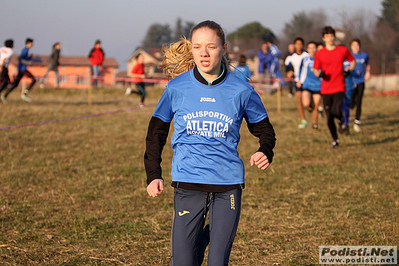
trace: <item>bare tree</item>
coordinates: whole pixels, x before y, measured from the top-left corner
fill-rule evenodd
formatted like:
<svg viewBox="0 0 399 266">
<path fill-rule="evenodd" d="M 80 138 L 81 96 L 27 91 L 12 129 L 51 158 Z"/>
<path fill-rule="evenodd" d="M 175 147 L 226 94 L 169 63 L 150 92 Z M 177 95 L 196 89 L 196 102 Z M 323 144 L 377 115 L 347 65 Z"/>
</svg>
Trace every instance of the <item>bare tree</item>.
<svg viewBox="0 0 399 266">
<path fill-rule="evenodd" d="M 376 24 L 377 18 L 372 12 L 363 9 L 359 9 L 354 12 L 348 12 L 345 10 L 339 12 L 338 15 L 341 20 L 341 27 L 345 32 L 347 37 L 345 43 L 349 44 L 350 40 L 354 38 L 358 38 L 369 42 L 372 38 L 373 30 Z"/>
<path fill-rule="evenodd" d="M 274 34 L 269 28 L 265 27 L 259 22 L 251 22 L 239 28 L 235 31 L 227 35 L 227 39 L 233 47 L 236 46 L 241 50 L 247 50 L 252 48 L 257 47 L 256 49 L 266 40 L 274 40 L 275 42 L 276 38 Z"/>
<path fill-rule="evenodd" d="M 399 34 L 387 23 L 380 22 L 375 28 L 374 33 L 374 48 L 371 53 L 372 57 L 375 59 L 374 65 L 375 64 L 376 71 L 372 71 L 375 73 L 383 73 L 381 74 L 390 73 L 395 73 L 395 54 L 397 54 L 395 50 L 396 45 L 399 41 Z"/>
<path fill-rule="evenodd" d="M 164 25 L 157 23 L 153 23 L 148 29 L 146 35 L 143 41 L 142 42 L 142 46 L 145 47 L 157 47 L 161 48 L 164 43 L 170 43 L 172 38 L 171 36 L 172 34 L 169 24 L 164 24 Z"/>
<path fill-rule="evenodd" d="M 177 41 L 184 35 L 184 31 L 182 23 L 182 19 L 180 17 L 178 18 L 177 18 L 175 27 L 174 31 L 174 35 L 172 41 Z"/>
<path fill-rule="evenodd" d="M 184 23 L 186 23 L 183 29 L 183 34 L 186 38 L 190 38 L 191 29 L 195 26 L 195 23 L 191 21 L 187 21 Z"/>
<path fill-rule="evenodd" d="M 322 37 L 321 32 L 322 28 L 327 25 L 328 21 L 328 17 L 324 9 L 321 8 L 319 9 L 306 12 L 304 11 L 294 14 L 292 18 L 289 23 L 286 23 L 283 31 L 285 36 L 285 40 L 292 42 L 295 37 L 302 37 L 306 42 L 311 41 L 321 42 Z"/>
<path fill-rule="evenodd" d="M 397 32 L 399 32 L 399 1 L 397 0 L 385 0 L 381 2 L 382 6 L 381 15 L 379 18 L 379 23 L 383 22 L 388 23 L 391 27 L 393 29 Z"/>
<path fill-rule="evenodd" d="M 309 11 L 309 16 L 312 22 L 312 28 L 311 30 L 306 37 L 308 41 L 312 41 L 321 42 L 322 38 L 322 37 L 321 33 L 323 28 L 328 24 L 328 16 L 323 8 L 320 8 L 320 9 Z"/>
<path fill-rule="evenodd" d="M 296 37 L 300 37 L 304 38 L 305 35 L 310 32 L 313 26 L 313 23 L 310 17 L 306 12 L 302 11 L 293 15 L 293 17 L 290 21 L 290 22 L 285 24 L 285 26 L 283 30 L 284 33 L 287 38 L 292 40 Z"/>
<path fill-rule="evenodd" d="M 379 74 L 394 73 L 395 69 L 395 49 L 398 43 L 399 35 L 392 26 L 392 21 L 385 21 L 375 15 L 371 12 L 360 8 L 354 12 L 342 11 L 338 12 L 338 16 L 341 20 L 341 27 L 345 32 L 347 37 L 344 43 L 349 45 L 352 38 L 357 38 L 361 40 L 361 49 L 369 55 L 371 68 L 371 72 L 374 74 Z M 384 13 L 384 8 L 381 12 Z"/>
</svg>

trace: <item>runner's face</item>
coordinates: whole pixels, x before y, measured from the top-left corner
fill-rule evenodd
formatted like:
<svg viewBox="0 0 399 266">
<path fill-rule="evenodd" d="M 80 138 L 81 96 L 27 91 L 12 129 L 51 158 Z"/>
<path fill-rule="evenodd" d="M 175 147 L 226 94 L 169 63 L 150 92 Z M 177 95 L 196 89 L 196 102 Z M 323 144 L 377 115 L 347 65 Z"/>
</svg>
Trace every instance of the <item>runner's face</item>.
<svg viewBox="0 0 399 266">
<path fill-rule="evenodd" d="M 261 45 L 261 50 L 265 53 L 267 53 L 268 49 L 269 49 L 267 44 L 265 43 Z"/>
<path fill-rule="evenodd" d="M 332 34 L 325 34 L 323 37 L 323 41 L 327 44 L 325 45 L 333 46 L 334 44 L 335 36 Z"/>
<path fill-rule="evenodd" d="M 288 47 L 288 52 L 290 53 L 294 53 L 295 49 L 295 48 L 293 44 L 289 44 Z"/>
<path fill-rule="evenodd" d="M 192 51 L 195 63 L 201 72 L 207 80 L 212 81 L 220 75 L 221 71 L 221 63 L 222 57 L 225 53 L 227 48 L 227 44 L 223 45 L 220 37 L 216 34 L 214 30 L 204 27 L 205 28 L 200 28 L 194 31 L 192 35 Z"/>
<path fill-rule="evenodd" d="M 353 53 L 358 54 L 360 50 L 360 46 L 358 42 L 354 41 L 355 42 L 352 42 L 350 47 Z"/>
<path fill-rule="evenodd" d="M 311 43 L 307 45 L 307 51 L 311 57 L 315 57 L 314 56 L 316 52 L 316 45 L 312 43 Z"/>
<path fill-rule="evenodd" d="M 299 40 L 297 40 L 294 44 L 295 50 L 297 53 L 301 53 L 303 49 L 303 43 Z"/>
<path fill-rule="evenodd" d="M 137 63 L 142 64 L 144 62 L 144 58 L 142 54 L 140 55 L 139 55 L 137 59 Z"/>
</svg>

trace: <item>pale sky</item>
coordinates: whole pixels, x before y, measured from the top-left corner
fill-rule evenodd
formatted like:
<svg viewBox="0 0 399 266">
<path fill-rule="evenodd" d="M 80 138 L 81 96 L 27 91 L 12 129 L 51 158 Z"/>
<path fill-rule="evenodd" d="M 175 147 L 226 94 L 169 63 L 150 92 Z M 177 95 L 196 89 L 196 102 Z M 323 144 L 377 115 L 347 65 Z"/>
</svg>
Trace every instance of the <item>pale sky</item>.
<svg viewBox="0 0 399 266">
<path fill-rule="evenodd" d="M 281 36 L 285 23 L 290 21 L 294 13 L 315 10 L 322 8 L 326 11 L 330 18 L 329 23 L 333 26 L 340 26 L 340 21 L 335 17 L 343 10 L 349 13 L 357 11 L 361 9 L 375 16 L 380 15 L 382 0 L 329 0 L 325 1 L 303 0 L 279 0 L 275 1 L 263 0 L 200 0 L 194 1 L 180 0 L 55 0 L 0 0 L 0 45 L 2 46 L 5 39 L 14 38 L 14 53 L 19 54 L 24 45 L 26 37 L 33 38 L 35 42 L 31 52 L 38 55 L 50 55 L 52 44 L 58 41 L 62 44 L 61 55 L 70 56 L 87 56 L 96 39 L 101 39 L 107 57 L 113 57 L 117 59 L 120 69 L 126 69 L 126 60 L 129 56 L 141 43 L 150 25 L 154 23 L 167 24 L 174 28 L 178 16 L 184 21 L 190 21 L 197 23 L 209 19 L 217 22 L 229 33 L 250 22 L 258 21 L 265 27 L 270 28 L 277 36 Z"/>
</svg>

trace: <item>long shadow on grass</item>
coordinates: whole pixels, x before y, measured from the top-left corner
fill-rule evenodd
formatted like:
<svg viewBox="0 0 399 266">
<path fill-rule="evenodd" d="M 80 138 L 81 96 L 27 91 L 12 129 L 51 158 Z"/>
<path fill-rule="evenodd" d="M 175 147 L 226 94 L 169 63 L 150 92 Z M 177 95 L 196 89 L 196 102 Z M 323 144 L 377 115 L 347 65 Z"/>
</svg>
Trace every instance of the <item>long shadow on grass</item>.
<svg viewBox="0 0 399 266">
<path fill-rule="evenodd" d="M 60 105 L 66 105 L 83 106 L 87 106 L 88 104 L 88 102 L 87 101 L 71 102 L 53 101 L 43 102 L 39 101 L 35 101 L 34 104 L 37 105 L 43 106 Z M 100 105 L 98 106 L 105 105 L 118 105 L 122 104 L 131 105 L 136 105 L 131 102 L 127 101 L 122 101 L 114 100 L 114 101 L 94 102 L 92 102 L 92 105 Z"/>
<path fill-rule="evenodd" d="M 365 145 L 367 146 L 383 144 L 391 142 L 395 142 L 395 141 L 399 140 L 399 137 L 388 137 L 380 140 L 370 141 L 358 143 L 348 143 L 344 145 L 348 147 L 353 146 Z"/>
<path fill-rule="evenodd" d="M 298 110 L 297 108 L 282 108 L 281 112 L 283 113 L 286 112 L 294 112 Z M 267 112 L 277 112 L 277 107 L 267 107 L 267 104 L 265 104 Z"/>
<path fill-rule="evenodd" d="M 375 145 L 382 144 L 390 142 L 394 142 L 398 140 L 399 138 L 399 137 L 388 137 L 380 140 L 370 141 L 362 143 L 364 145 Z"/>
<path fill-rule="evenodd" d="M 373 115 L 369 115 L 363 120 L 365 120 L 364 123 L 361 124 L 365 125 L 372 125 L 379 124 L 383 123 L 387 121 L 389 125 L 394 125 L 399 124 L 399 120 L 397 119 L 399 115 L 399 111 L 395 113 L 389 114 L 385 114 L 377 113 Z"/>
</svg>

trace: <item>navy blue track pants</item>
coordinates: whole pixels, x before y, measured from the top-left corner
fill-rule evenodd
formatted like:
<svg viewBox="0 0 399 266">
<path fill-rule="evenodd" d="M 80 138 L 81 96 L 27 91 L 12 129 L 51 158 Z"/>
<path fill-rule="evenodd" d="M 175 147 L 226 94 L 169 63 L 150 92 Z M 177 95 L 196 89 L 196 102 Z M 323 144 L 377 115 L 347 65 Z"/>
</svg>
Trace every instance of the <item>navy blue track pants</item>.
<svg viewBox="0 0 399 266">
<path fill-rule="evenodd" d="M 209 241 L 208 262 L 208 266 L 223 266 L 228 265 L 230 253 L 237 229 L 240 215 L 242 189 L 235 189 L 230 191 L 218 193 L 213 193 L 175 188 L 174 193 L 174 215 L 172 235 L 172 247 L 171 266 L 197 266 L 201 265 L 206 247 Z M 206 216 L 209 210 L 209 227 L 204 228 Z"/>
</svg>

